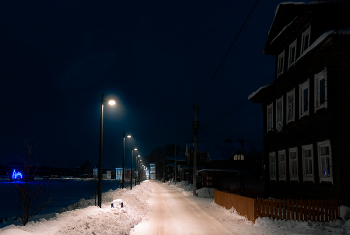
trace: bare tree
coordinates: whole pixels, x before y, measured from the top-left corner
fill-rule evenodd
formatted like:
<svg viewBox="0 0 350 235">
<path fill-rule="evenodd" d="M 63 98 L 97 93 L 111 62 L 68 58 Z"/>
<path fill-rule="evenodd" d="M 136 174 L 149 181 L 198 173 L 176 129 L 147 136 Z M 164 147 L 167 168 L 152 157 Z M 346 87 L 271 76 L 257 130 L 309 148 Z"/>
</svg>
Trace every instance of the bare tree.
<svg viewBox="0 0 350 235">
<path fill-rule="evenodd" d="M 22 223 L 24 226 L 29 222 L 29 218 L 33 216 L 35 212 L 45 208 L 51 200 L 53 198 L 46 199 L 48 191 L 48 183 L 45 190 L 42 183 L 35 187 L 31 187 L 30 181 L 34 180 L 34 176 L 36 173 L 38 168 L 38 164 L 34 167 L 32 166 L 33 154 L 36 146 L 33 145 L 33 137 L 28 141 L 24 140 L 26 148 L 27 156 L 21 159 L 23 163 L 23 167 L 22 182 L 16 182 L 15 185 L 18 191 L 18 213 Z"/>
</svg>

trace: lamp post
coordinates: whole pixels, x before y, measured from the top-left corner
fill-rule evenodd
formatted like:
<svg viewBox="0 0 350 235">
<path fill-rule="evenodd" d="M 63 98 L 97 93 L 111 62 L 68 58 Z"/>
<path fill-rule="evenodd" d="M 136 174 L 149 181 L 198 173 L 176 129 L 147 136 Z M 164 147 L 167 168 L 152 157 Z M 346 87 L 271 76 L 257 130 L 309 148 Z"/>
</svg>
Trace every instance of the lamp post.
<svg viewBox="0 0 350 235">
<path fill-rule="evenodd" d="M 135 158 L 136 162 L 135 163 L 135 172 L 137 168 L 137 170 L 138 176 L 135 175 L 135 187 L 137 183 L 137 178 L 139 178 L 139 169 L 141 158 L 140 160 L 140 155 L 137 155 Z M 136 165 L 137 163 L 137 167 Z"/>
<path fill-rule="evenodd" d="M 100 110 L 100 135 L 99 154 L 99 168 L 98 175 L 99 173 L 98 186 L 98 205 L 101 209 L 102 199 L 102 164 L 103 146 L 103 108 L 105 100 L 104 99 L 104 94 L 102 94 Z M 116 102 L 113 100 L 111 100 L 107 103 L 110 105 L 115 105 Z"/>
<path fill-rule="evenodd" d="M 133 153 L 134 149 L 136 152 L 137 148 L 132 148 L 131 161 L 131 169 L 130 167 L 131 173 L 130 181 L 131 191 L 132 189 L 132 181 L 133 177 L 132 170 L 133 166 L 132 168 Z"/>
<path fill-rule="evenodd" d="M 140 159 L 139 158 L 140 163 L 138 171 L 139 170 L 141 173 L 141 166 L 140 165 L 142 164 L 142 160 Z M 139 185 L 141 180 L 140 176 L 140 172 L 138 175 L 139 181 Z M 140 158 L 140 155 L 139 156 Z"/>
<path fill-rule="evenodd" d="M 123 131 L 123 170 L 122 175 L 123 173 L 122 178 L 122 187 L 124 190 L 125 186 L 125 141 L 126 141 L 125 137 L 130 138 L 131 138 L 131 137 L 130 133 L 129 135 L 125 135 Z"/>
</svg>

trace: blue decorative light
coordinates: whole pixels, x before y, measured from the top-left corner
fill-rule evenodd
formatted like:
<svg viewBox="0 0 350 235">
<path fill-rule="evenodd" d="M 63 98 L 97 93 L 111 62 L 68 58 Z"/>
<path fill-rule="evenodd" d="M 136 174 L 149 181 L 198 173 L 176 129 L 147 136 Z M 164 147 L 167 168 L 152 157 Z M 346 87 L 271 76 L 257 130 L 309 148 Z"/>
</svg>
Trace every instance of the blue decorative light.
<svg viewBox="0 0 350 235">
<path fill-rule="evenodd" d="M 22 173 L 20 172 L 16 172 L 15 168 L 13 171 L 12 178 L 13 179 L 18 179 L 18 178 L 22 179 L 23 177 Z"/>
</svg>

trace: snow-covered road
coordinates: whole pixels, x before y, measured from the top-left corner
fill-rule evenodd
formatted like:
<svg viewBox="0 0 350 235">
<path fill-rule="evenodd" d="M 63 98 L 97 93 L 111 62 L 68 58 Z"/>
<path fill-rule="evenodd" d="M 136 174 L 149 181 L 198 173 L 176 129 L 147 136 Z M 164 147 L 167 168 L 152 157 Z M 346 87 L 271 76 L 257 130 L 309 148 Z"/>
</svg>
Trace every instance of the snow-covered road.
<svg viewBox="0 0 350 235">
<path fill-rule="evenodd" d="M 152 208 L 152 213 L 150 219 L 135 226 L 134 231 L 131 232 L 132 235 L 164 235 L 166 234 L 173 235 L 182 234 L 180 235 L 195 234 L 209 235 L 218 234 L 235 234 L 235 233 L 228 231 L 220 222 L 216 220 L 187 197 L 186 197 L 178 191 L 166 184 L 155 182 L 151 182 L 153 188 L 152 191 L 152 196 L 149 201 L 150 205 Z"/>
</svg>

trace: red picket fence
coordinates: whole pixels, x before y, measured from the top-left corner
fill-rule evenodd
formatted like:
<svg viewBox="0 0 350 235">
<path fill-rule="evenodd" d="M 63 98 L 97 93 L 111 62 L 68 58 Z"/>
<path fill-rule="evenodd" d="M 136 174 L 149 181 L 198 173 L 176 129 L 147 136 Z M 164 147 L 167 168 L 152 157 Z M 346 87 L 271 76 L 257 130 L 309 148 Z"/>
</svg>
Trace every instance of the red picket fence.
<svg viewBox="0 0 350 235">
<path fill-rule="evenodd" d="M 258 217 L 268 217 L 273 219 L 286 220 L 311 221 L 316 221 L 323 222 L 336 220 L 340 215 L 341 200 L 329 200 L 299 199 L 301 200 L 293 199 L 255 199 L 216 190 L 214 192 L 214 202 L 219 205 L 223 206 L 227 209 L 234 207 L 239 214 L 246 217 L 254 223 Z"/>
<path fill-rule="evenodd" d="M 312 221 L 320 221 L 320 222 L 336 220 L 340 216 L 340 212 L 341 200 L 311 200 L 303 199 L 298 200 L 290 199 L 257 199 L 255 203 L 256 203 L 257 213 L 257 217 L 267 217 L 275 219 L 284 220 Z"/>
</svg>

